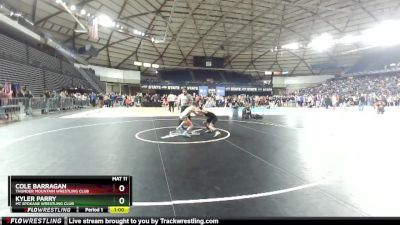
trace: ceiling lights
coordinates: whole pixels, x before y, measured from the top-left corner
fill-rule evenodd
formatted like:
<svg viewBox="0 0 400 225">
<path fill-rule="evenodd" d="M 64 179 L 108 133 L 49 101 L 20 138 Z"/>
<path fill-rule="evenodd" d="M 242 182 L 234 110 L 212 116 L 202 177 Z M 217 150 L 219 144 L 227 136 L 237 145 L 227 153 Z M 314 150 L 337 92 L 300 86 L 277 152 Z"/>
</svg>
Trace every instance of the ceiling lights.
<svg viewBox="0 0 400 225">
<path fill-rule="evenodd" d="M 155 39 L 154 42 L 156 44 L 161 43 L 165 43 L 165 40 L 161 40 Z"/>
<path fill-rule="evenodd" d="M 299 43 L 295 42 L 288 44 L 282 46 L 283 49 L 294 50 L 296 50 L 300 48 L 301 46 Z"/>
<path fill-rule="evenodd" d="M 53 0 L 57 4 L 62 5 L 65 9 L 76 21 L 83 29 L 74 31 L 76 32 L 87 33 L 87 27 L 81 23 L 80 19 L 84 19 L 90 24 L 92 20 L 98 20 L 98 25 L 108 28 L 113 28 L 115 27 L 117 31 L 130 35 L 134 35 L 142 37 L 148 37 L 154 43 L 159 43 L 154 37 L 150 37 L 144 32 L 119 24 L 110 17 L 110 16 L 103 14 L 96 16 L 96 12 L 92 13 L 88 12 L 85 8 L 79 8 L 75 5 L 69 5 L 63 0 Z"/>
<path fill-rule="evenodd" d="M 150 68 L 154 68 L 156 69 L 160 68 L 160 65 L 158 64 L 145 63 L 145 62 L 134 61 L 134 65 L 137 66 L 141 66 L 149 68 L 152 67 Z"/>
<path fill-rule="evenodd" d="M 286 75 L 290 73 L 287 71 L 265 71 L 265 75 L 276 76 Z"/>
<path fill-rule="evenodd" d="M 142 66 L 142 62 L 134 61 L 134 65 L 137 66 Z"/>
<path fill-rule="evenodd" d="M 98 21 L 100 26 L 109 27 L 113 27 L 115 26 L 115 22 L 108 16 L 103 14 L 103 15 L 98 16 Z"/>
<path fill-rule="evenodd" d="M 395 45 L 400 44 L 400 31 L 399 27 L 400 25 L 400 21 L 396 21 L 390 20 L 389 21 L 385 21 L 370 29 L 366 30 L 362 33 L 362 40 L 365 44 L 375 46 L 391 46 Z"/>
<path fill-rule="evenodd" d="M 328 50 L 336 44 L 350 45 L 359 43 L 365 44 L 361 49 L 367 49 L 375 47 L 384 47 L 398 45 L 400 44 L 400 21 L 390 20 L 379 23 L 373 27 L 362 32 L 361 35 L 347 35 L 335 40 L 332 35 L 328 33 L 324 33 L 314 39 L 306 46 L 320 52 Z M 300 43 L 294 42 L 281 46 L 281 49 L 294 50 L 304 47 Z M 271 49 L 272 52 L 277 50 L 280 48 L 275 47 L 275 49 Z"/>
<path fill-rule="evenodd" d="M 329 49 L 334 46 L 335 42 L 332 35 L 331 35 L 327 33 L 324 33 L 319 36 L 315 38 L 309 43 L 308 47 L 309 47 L 319 52 L 321 52 Z"/>
<path fill-rule="evenodd" d="M 135 29 L 133 30 L 133 34 L 141 36 L 145 36 L 145 33 Z"/>
<path fill-rule="evenodd" d="M 356 43 L 360 41 L 360 37 L 358 36 L 347 35 L 345 36 L 340 39 L 336 41 L 336 43 L 340 44 L 344 44 L 347 45 Z"/>
<path fill-rule="evenodd" d="M 400 44 L 400 21 L 393 20 L 389 20 L 380 23 L 373 27 L 364 31 L 359 35 L 354 36 L 352 35 L 347 35 L 335 40 L 333 36 L 328 33 L 324 33 L 312 39 L 310 43 L 302 43 L 294 42 L 282 45 L 283 46 L 274 46 L 269 50 L 272 52 L 276 52 L 282 50 L 297 50 L 303 48 L 311 48 L 316 51 L 321 52 L 331 49 L 336 44 L 350 45 L 360 43 L 365 44 L 358 49 L 365 49 L 382 46 L 392 46 Z M 165 43 L 170 24 L 174 13 L 176 0 L 174 0 L 173 4 L 164 35 L 163 39 L 157 39 L 146 34 L 147 30 L 143 32 L 126 26 L 124 27 L 111 19 L 111 17 L 104 15 L 98 16 L 99 25 L 107 28 L 115 27 L 120 32 L 130 35 L 134 35 L 142 37 L 148 37 L 149 41 L 156 44 L 161 43 Z M 88 20 L 96 18 L 96 13 L 91 14 L 83 8 L 79 8 L 75 5 L 66 6 L 65 0 L 52 0 L 59 4 L 63 5 L 70 14 L 80 23 L 80 20 L 75 17 L 77 14 L 84 17 Z M 82 32 L 86 32 L 85 28 L 82 24 Z M 10 15 L 15 16 L 14 11 Z M 72 10 L 76 13 L 71 13 Z"/>
</svg>

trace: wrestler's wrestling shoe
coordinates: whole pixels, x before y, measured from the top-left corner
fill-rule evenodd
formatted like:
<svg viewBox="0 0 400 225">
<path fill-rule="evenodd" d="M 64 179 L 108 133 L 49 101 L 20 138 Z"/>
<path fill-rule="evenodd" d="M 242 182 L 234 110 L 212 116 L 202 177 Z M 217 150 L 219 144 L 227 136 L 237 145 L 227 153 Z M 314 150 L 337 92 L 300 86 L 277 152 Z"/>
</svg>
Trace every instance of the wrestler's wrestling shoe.
<svg viewBox="0 0 400 225">
<path fill-rule="evenodd" d="M 222 134 L 218 131 L 216 131 L 214 137 L 216 137 Z"/>
<path fill-rule="evenodd" d="M 182 127 L 177 127 L 176 130 L 178 133 L 182 134 L 184 131 Z"/>
<path fill-rule="evenodd" d="M 186 131 L 184 131 L 182 135 L 189 138 L 192 136 Z"/>
</svg>

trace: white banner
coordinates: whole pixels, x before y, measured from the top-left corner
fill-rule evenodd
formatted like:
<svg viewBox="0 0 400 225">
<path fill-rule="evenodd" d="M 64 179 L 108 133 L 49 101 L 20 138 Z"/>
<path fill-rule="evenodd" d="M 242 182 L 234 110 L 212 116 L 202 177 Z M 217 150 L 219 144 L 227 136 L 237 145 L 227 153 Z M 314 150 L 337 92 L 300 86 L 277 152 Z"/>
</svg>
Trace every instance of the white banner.
<svg viewBox="0 0 400 225">
<path fill-rule="evenodd" d="M 87 66 L 79 64 L 75 64 L 75 67 L 82 68 L 90 68 L 94 70 L 96 75 L 99 76 L 101 81 L 119 83 L 136 84 L 140 84 L 141 75 L 140 71 L 122 70 L 97 66 L 93 66 L 91 65 Z"/>
</svg>

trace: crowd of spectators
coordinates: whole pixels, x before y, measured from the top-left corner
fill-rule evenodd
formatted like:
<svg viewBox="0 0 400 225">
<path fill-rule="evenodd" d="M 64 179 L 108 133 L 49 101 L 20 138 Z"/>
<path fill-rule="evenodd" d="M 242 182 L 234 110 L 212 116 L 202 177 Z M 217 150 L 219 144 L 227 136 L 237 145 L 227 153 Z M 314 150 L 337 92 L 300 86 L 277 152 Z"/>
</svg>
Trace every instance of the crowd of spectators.
<svg viewBox="0 0 400 225">
<path fill-rule="evenodd" d="M 400 72 L 390 72 L 376 75 L 360 76 L 347 77 L 330 80 L 323 84 L 315 87 L 303 89 L 296 93 L 289 95 L 290 98 L 295 98 L 297 104 L 303 106 L 309 106 L 309 107 L 325 105 L 340 106 L 365 105 L 373 105 L 376 101 L 380 100 L 384 101 L 387 106 L 400 106 Z"/>
<path fill-rule="evenodd" d="M 255 107 L 260 106 L 295 107 L 336 107 L 359 106 L 361 110 L 365 106 L 372 106 L 378 101 L 382 101 L 387 106 L 400 106 L 400 72 L 392 71 L 379 74 L 337 78 L 329 80 L 323 84 L 313 87 L 304 89 L 284 95 L 265 96 L 255 95 L 232 95 L 223 97 L 217 96 L 210 96 L 204 97 L 196 96 L 195 102 L 200 102 L 207 107 L 223 107 L 248 106 Z"/>
<path fill-rule="evenodd" d="M 72 98 L 82 100 L 86 100 L 88 97 L 89 90 L 81 87 L 80 88 L 76 87 L 72 88 L 64 88 L 58 91 L 54 90 L 46 90 L 41 94 L 34 95 L 28 86 L 24 86 L 20 87 L 21 86 L 17 85 L 6 82 L 5 84 L 0 84 L 0 92 L 2 93 L 0 98 L 6 98 L 6 97 L 10 99 L 17 98 L 32 98 L 36 97 L 47 98 L 56 98 L 60 97 L 67 98 Z"/>
<path fill-rule="evenodd" d="M 107 107 L 118 107 L 123 106 L 127 107 L 138 106 L 142 106 L 146 103 L 157 103 L 155 105 L 168 107 L 170 102 L 173 102 L 174 106 L 177 106 L 178 92 L 172 92 L 168 94 L 146 93 L 140 93 L 140 92 L 134 95 L 127 95 L 115 93 L 103 94 L 102 93 L 98 94 L 93 93 L 88 96 L 90 97 L 92 106 Z M 260 106 L 264 106 L 269 105 L 269 102 L 274 101 L 275 97 L 271 96 L 261 96 L 239 95 L 234 95 L 222 97 L 213 95 L 205 96 L 193 95 L 193 103 L 197 105 L 203 105 L 206 107 L 235 107 L 244 106 L 250 103 L 253 107 Z"/>
<path fill-rule="evenodd" d="M 42 94 L 34 96 L 27 86 L 20 86 L 13 83 L 6 82 L 4 85 L 0 83 L 0 119 L 8 118 L 11 113 L 18 113 L 23 105 L 26 114 L 31 114 L 33 110 L 40 109 L 44 113 L 55 111 L 84 108 L 82 107 L 88 106 L 87 101 L 89 97 L 89 93 L 84 89 L 76 87 L 77 88 L 64 88 L 59 91 L 55 91 L 45 90 Z"/>
<path fill-rule="evenodd" d="M 145 103 L 159 103 L 160 106 L 167 101 L 168 94 L 167 96 L 166 94 L 162 95 L 157 93 L 137 93 L 133 95 L 129 94 L 129 95 L 118 93 L 113 92 L 104 94 L 102 93 L 98 94 L 92 93 L 89 95 L 90 101 L 93 106 L 97 105 L 100 107 L 113 107 L 124 106 L 126 107 L 141 106 Z M 176 101 L 176 95 L 173 101 Z"/>
<path fill-rule="evenodd" d="M 373 106 L 376 102 L 381 101 L 387 106 L 400 106 L 400 72 L 390 71 L 385 73 L 372 75 L 335 78 L 315 87 L 307 88 L 283 95 L 264 96 L 256 95 L 234 95 L 222 97 L 217 96 L 197 97 L 196 101 L 200 101 L 208 107 L 223 107 L 248 106 L 255 107 L 259 106 L 294 107 L 338 107 L 359 106 L 361 110 L 365 106 Z"/>
<path fill-rule="evenodd" d="M 346 77 L 332 79 L 318 86 L 303 89 L 284 95 L 273 95 L 275 96 L 243 94 L 241 95 L 217 96 L 213 95 L 205 96 L 194 95 L 193 100 L 195 104 L 200 104 L 206 107 L 242 107 L 246 106 L 255 107 L 264 106 L 269 107 L 273 106 L 278 107 L 321 107 L 372 106 L 378 101 L 383 101 L 386 106 L 400 106 L 400 72 L 391 71 L 378 75 L 373 75 Z M 42 96 L 36 97 L 53 98 L 70 98 L 84 101 L 89 100 L 92 106 L 103 107 L 112 107 L 123 106 L 127 107 L 138 106 L 142 106 L 146 103 L 155 103 L 155 105 L 168 107 L 172 102 L 176 105 L 178 92 L 165 94 L 153 93 L 138 93 L 131 95 L 117 93 L 97 94 L 93 92 L 86 92 L 76 88 L 70 88 L 59 91 L 45 91 Z M 25 86 L 16 92 L 11 92 L 12 96 L 30 98 L 34 97 L 29 89 Z M 6 93 L 2 84 L 3 88 L 0 92 L 2 98 L 6 98 Z M 10 98 L 10 92 L 7 92 L 7 98 Z"/>
<path fill-rule="evenodd" d="M 6 83 L 6 85 L 0 84 L 2 88 L 1 89 L 5 92 L 5 87 L 10 86 L 7 88 L 11 90 L 12 91 L 7 91 L 9 100 L 10 99 L 15 98 L 35 98 L 33 97 L 42 98 L 48 98 L 46 99 L 53 98 L 71 98 L 80 100 L 84 100 L 88 99 L 89 93 L 88 89 L 85 89 L 81 87 L 62 88 L 62 89 L 58 91 L 54 90 L 46 90 L 42 93 L 43 94 L 33 95 L 32 91 L 27 87 L 29 86 L 24 86 L 20 88 L 19 86 L 10 85 L 9 83 Z M 2 98 L 4 98 L 4 95 L 2 95 Z"/>
</svg>

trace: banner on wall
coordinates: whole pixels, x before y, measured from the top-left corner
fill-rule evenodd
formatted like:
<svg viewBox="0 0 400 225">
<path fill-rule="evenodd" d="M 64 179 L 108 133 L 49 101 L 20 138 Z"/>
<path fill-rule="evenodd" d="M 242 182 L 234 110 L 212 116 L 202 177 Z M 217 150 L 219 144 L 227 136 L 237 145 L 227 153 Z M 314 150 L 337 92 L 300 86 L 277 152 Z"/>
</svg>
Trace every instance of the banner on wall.
<svg viewBox="0 0 400 225">
<path fill-rule="evenodd" d="M 100 81 L 107 82 L 115 83 L 134 84 L 140 84 L 141 77 L 141 73 L 140 71 L 128 70 L 122 70 L 97 66 L 90 65 L 88 66 L 80 64 L 74 64 L 75 67 L 80 68 L 93 69 L 97 77 L 98 76 L 100 80 Z"/>
<path fill-rule="evenodd" d="M 199 95 L 202 96 L 207 96 L 208 94 L 208 86 L 199 86 Z"/>
<path fill-rule="evenodd" d="M 223 86 L 217 86 L 216 89 L 216 95 L 219 96 L 225 96 L 225 87 Z"/>
<path fill-rule="evenodd" d="M 144 84 L 140 86 L 142 89 L 153 90 L 164 90 L 179 91 L 185 88 L 189 91 L 199 91 L 199 95 L 202 95 L 199 88 L 204 87 L 202 91 L 202 93 L 204 93 L 205 87 L 207 87 L 207 93 L 210 93 L 212 89 L 214 93 L 215 91 L 218 96 L 225 96 L 226 92 L 272 92 L 272 87 L 240 87 L 230 86 L 226 87 L 220 86 L 215 88 L 211 88 L 207 86 L 182 86 L 176 85 L 177 86 L 171 85 L 144 85 Z"/>
</svg>

